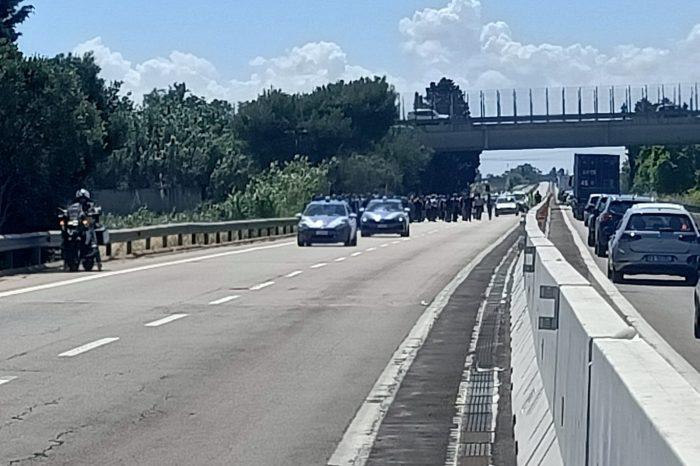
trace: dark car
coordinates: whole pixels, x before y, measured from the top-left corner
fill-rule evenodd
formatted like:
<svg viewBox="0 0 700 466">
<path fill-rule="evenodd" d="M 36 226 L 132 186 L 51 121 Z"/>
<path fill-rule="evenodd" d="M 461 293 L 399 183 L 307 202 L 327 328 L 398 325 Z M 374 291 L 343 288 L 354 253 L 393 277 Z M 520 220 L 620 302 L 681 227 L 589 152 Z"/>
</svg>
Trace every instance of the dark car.
<svg viewBox="0 0 700 466">
<path fill-rule="evenodd" d="M 297 242 L 300 247 L 309 246 L 315 243 L 342 243 L 346 246 L 357 246 L 357 215 L 352 212 L 348 204 L 344 201 L 326 199 L 321 201 L 313 201 L 307 205 L 303 213 L 296 216 L 300 219 L 298 226 Z"/>
<path fill-rule="evenodd" d="M 594 248 L 595 254 L 599 257 L 606 257 L 609 240 L 618 228 L 619 224 L 627 210 L 633 206 L 644 203 L 654 202 L 654 198 L 634 195 L 618 195 L 608 197 L 606 202 L 595 222 L 594 241 Z"/>
<path fill-rule="evenodd" d="M 410 209 L 404 207 L 401 200 L 387 199 L 377 199 L 370 202 L 364 210 L 361 219 L 361 236 L 366 237 L 375 234 L 399 234 L 403 237 L 408 237 L 410 234 L 410 222 L 409 213 Z"/>
<path fill-rule="evenodd" d="M 589 196 L 588 200 L 585 205 L 583 210 L 583 214 L 584 226 L 588 227 L 589 217 L 590 219 L 590 214 L 595 207 L 602 194 L 598 193 L 594 193 Z"/>
<path fill-rule="evenodd" d="M 605 194 L 600 195 L 595 203 L 588 213 L 588 220 L 586 225 L 588 229 L 587 242 L 590 247 L 594 247 L 595 235 L 595 230 L 597 221 L 597 217 L 599 216 L 606 204 L 608 199 L 612 196 Z"/>
</svg>

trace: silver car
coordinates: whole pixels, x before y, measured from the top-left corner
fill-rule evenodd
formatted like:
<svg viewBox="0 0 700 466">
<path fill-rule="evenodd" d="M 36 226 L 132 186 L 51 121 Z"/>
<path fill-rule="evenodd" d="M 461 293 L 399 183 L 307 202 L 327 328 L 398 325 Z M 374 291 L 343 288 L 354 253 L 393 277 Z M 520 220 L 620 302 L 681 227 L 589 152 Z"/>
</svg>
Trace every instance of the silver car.
<svg viewBox="0 0 700 466">
<path fill-rule="evenodd" d="M 698 282 L 698 259 L 700 255 L 700 246 L 698 228 L 689 212 L 680 205 L 671 204 L 650 203 L 636 205 L 628 210 L 621 221 L 619 228 L 611 238 L 609 243 L 608 276 L 615 284 L 624 281 L 624 275 L 646 274 L 651 275 L 671 275 L 685 277 L 686 283 L 694 285 Z"/>
</svg>

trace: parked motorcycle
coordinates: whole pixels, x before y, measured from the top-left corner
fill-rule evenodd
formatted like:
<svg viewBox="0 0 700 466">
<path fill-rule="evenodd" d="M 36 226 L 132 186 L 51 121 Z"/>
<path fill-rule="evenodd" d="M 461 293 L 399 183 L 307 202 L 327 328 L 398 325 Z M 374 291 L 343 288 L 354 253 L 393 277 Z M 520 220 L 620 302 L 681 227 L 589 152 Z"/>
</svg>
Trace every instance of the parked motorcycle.
<svg viewBox="0 0 700 466">
<path fill-rule="evenodd" d="M 97 227 L 102 208 L 94 207 L 85 213 L 80 203 L 73 203 L 66 209 L 59 209 L 58 220 L 62 236 L 62 257 L 64 264 L 64 270 L 72 272 L 78 271 L 81 263 L 85 271 L 91 271 L 97 264 L 98 270 L 102 269 L 99 246 L 106 243 L 104 236 L 108 233 L 102 229 L 98 232 Z"/>
</svg>

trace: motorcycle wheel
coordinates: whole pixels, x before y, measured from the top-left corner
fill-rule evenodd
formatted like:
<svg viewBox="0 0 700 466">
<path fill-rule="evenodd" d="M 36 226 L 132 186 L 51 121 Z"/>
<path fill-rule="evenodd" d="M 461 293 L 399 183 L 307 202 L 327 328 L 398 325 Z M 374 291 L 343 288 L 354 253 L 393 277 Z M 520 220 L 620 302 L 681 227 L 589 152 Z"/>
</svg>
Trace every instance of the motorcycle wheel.
<svg viewBox="0 0 700 466">
<path fill-rule="evenodd" d="M 94 267 L 94 260 L 92 259 L 85 259 L 83 262 L 83 267 L 85 271 L 90 272 Z"/>
</svg>

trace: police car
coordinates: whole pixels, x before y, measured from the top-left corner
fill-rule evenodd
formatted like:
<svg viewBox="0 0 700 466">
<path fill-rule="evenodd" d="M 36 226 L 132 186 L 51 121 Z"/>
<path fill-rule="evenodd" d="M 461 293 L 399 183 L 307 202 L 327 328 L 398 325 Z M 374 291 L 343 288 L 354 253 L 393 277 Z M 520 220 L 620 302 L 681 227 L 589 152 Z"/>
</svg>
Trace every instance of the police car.
<svg viewBox="0 0 700 466">
<path fill-rule="evenodd" d="M 342 243 L 346 246 L 356 246 L 358 229 L 357 224 L 357 215 L 352 212 L 347 202 L 328 198 L 322 200 L 316 200 L 309 203 L 302 213 L 296 215 L 299 220 L 297 239 L 298 246 L 303 247 L 318 243 Z"/>
<path fill-rule="evenodd" d="M 361 233 L 363 237 L 370 236 L 374 234 L 398 234 L 403 237 L 410 237 L 410 208 L 404 206 L 403 202 L 399 199 L 376 199 L 369 202 L 366 208 L 362 210 L 361 225 Z"/>
</svg>

